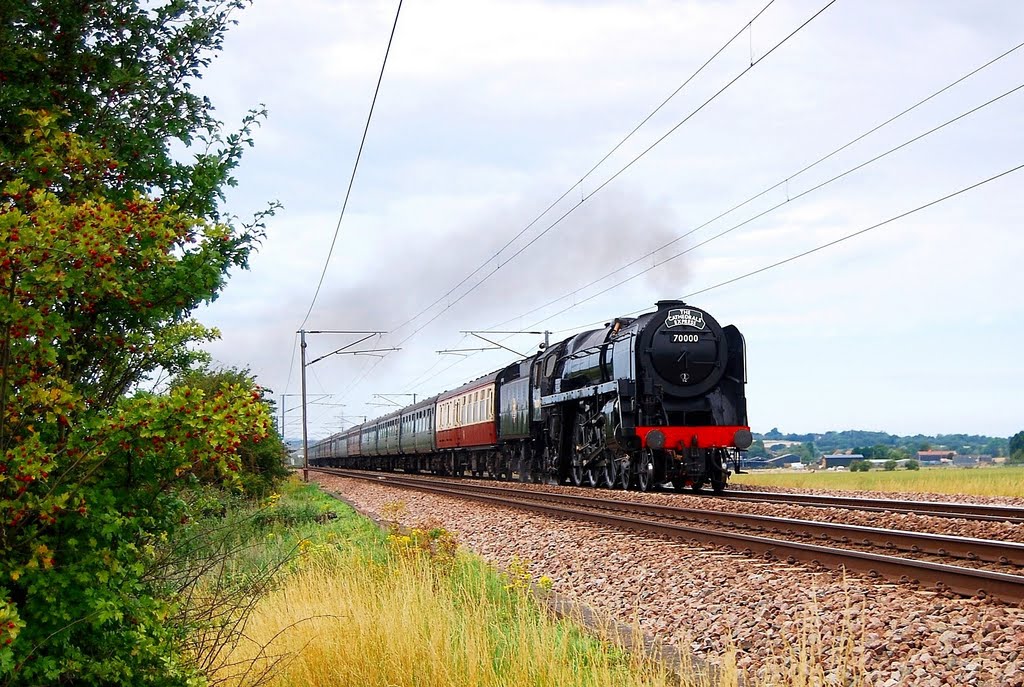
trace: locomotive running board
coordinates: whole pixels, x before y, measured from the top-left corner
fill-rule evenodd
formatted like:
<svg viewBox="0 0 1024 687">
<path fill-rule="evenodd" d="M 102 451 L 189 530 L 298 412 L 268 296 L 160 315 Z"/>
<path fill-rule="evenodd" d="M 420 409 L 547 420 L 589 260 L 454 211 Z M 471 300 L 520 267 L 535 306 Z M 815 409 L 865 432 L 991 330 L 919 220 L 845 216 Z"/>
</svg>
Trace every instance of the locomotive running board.
<svg viewBox="0 0 1024 687">
<path fill-rule="evenodd" d="M 544 407 L 558 404 L 567 401 L 619 391 L 621 396 L 620 382 L 628 384 L 628 380 L 615 380 L 597 385 L 591 386 L 541 397 L 541 406 Z"/>
</svg>

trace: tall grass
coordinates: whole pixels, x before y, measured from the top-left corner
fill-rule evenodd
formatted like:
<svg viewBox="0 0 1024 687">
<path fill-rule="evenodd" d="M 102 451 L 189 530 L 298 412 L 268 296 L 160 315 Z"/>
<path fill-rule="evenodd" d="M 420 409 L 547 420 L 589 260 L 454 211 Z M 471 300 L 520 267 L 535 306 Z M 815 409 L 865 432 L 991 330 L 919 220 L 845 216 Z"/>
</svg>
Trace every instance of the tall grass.
<svg viewBox="0 0 1024 687">
<path fill-rule="evenodd" d="M 808 472 L 799 471 L 766 473 L 754 472 L 732 476 L 731 481 L 735 484 L 792 488 L 880 491 L 903 493 L 965 494 L 983 496 L 1000 496 L 1024 498 L 1024 467 L 996 467 L 962 468 L 955 467 L 927 468 L 915 471 L 903 470 L 886 471 L 877 469 L 866 472 L 832 472 L 828 471 Z"/>
<path fill-rule="evenodd" d="M 246 640 L 236 646 L 220 676 L 229 685 L 241 685 L 270 670 L 275 685 L 343 686 L 404 685 L 485 687 L 491 685 L 659 685 L 678 684 L 666 668 L 591 637 L 569 623 L 549 618 L 521 591 L 510 587 L 478 561 L 460 555 L 448 569 L 421 555 L 391 555 L 382 563 L 356 550 L 323 549 L 311 555 L 287 585 L 271 594 L 257 606 L 245 629 Z"/>
</svg>

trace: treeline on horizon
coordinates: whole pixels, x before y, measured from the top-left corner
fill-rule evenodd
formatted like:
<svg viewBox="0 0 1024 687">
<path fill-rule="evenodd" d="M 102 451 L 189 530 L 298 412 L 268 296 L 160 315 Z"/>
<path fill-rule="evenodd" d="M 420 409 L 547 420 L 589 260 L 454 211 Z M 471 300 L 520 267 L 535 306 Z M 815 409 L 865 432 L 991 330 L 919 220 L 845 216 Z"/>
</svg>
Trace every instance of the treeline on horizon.
<svg viewBox="0 0 1024 687">
<path fill-rule="evenodd" d="M 754 439 L 763 441 L 765 446 L 771 447 L 771 441 L 790 441 L 811 444 L 818 453 L 825 453 L 869 447 L 882 446 L 901 449 L 912 455 L 918 451 L 929 450 L 955 450 L 958 454 L 1004 456 L 1008 455 L 1009 439 L 1005 437 L 993 437 L 982 435 L 959 434 L 917 435 L 901 436 L 878 431 L 856 430 L 830 431 L 823 433 L 783 433 L 777 428 L 773 428 L 766 433 L 754 433 Z"/>
</svg>

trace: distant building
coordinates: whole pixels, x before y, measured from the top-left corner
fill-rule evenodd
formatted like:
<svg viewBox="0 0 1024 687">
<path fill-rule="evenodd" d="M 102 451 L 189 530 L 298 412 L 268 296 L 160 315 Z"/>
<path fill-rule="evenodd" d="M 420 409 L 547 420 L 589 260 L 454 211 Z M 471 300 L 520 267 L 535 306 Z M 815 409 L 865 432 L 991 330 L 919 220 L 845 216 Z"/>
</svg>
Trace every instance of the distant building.
<svg viewBox="0 0 1024 687">
<path fill-rule="evenodd" d="M 952 462 L 956 466 L 970 467 L 979 465 L 982 461 L 982 458 L 987 458 L 987 463 L 991 463 L 991 456 L 969 455 L 960 455 L 958 454 L 953 456 Z"/>
<path fill-rule="evenodd" d="M 922 464 L 936 465 L 945 462 L 952 462 L 956 452 L 949 450 L 930 450 L 926 451 L 917 451 L 917 460 Z"/>
<path fill-rule="evenodd" d="M 776 466 L 770 464 L 768 460 L 755 458 L 746 458 L 741 461 L 741 468 L 745 470 L 753 470 L 768 469 Z"/>
<path fill-rule="evenodd" d="M 790 453 L 777 456 L 771 459 L 781 465 L 788 465 L 801 463 L 801 459 L 798 455 Z"/>
<path fill-rule="evenodd" d="M 850 464 L 855 461 L 864 461 L 864 456 L 860 454 L 832 454 L 830 455 L 823 455 L 821 461 L 821 466 L 826 469 L 830 468 L 839 467 L 849 468 Z"/>
</svg>

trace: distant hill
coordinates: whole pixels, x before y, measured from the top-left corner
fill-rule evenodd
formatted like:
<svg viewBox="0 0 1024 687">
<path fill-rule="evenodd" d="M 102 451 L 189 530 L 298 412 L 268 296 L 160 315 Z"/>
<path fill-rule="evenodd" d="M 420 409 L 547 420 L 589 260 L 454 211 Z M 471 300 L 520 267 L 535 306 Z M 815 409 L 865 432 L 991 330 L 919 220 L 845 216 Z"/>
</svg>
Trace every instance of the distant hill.
<svg viewBox="0 0 1024 687">
<path fill-rule="evenodd" d="M 829 431 L 824 433 L 799 434 L 782 432 L 775 428 L 763 434 L 754 433 L 754 439 L 763 441 L 765 447 L 771 450 L 774 441 L 779 442 L 788 450 L 792 442 L 812 444 L 815 452 L 828 453 L 881 446 L 893 449 L 901 449 L 911 455 L 921 450 L 947 449 L 962 454 L 1008 455 L 1008 438 L 961 434 L 952 434 L 899 436 L 882 432 L 859 430 Z"/>
</svg>

